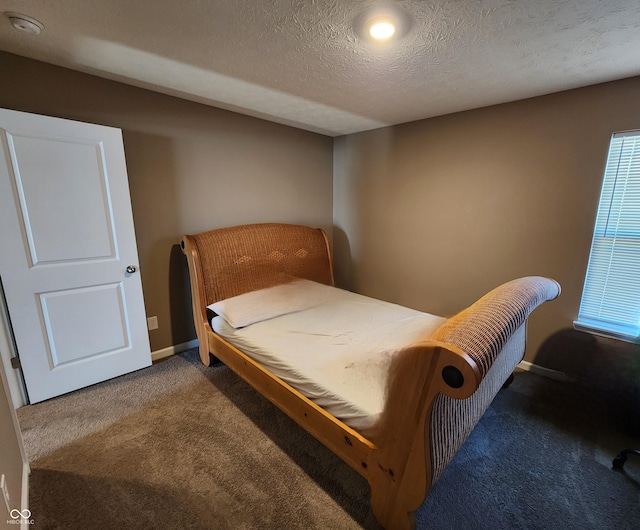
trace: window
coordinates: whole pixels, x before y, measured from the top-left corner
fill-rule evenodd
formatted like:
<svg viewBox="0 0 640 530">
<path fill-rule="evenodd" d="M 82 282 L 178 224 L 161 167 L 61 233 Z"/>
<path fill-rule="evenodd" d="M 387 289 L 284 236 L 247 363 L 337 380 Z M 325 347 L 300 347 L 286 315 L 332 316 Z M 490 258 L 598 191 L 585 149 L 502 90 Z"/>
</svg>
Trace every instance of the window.
<svg viewBox="0 0 640 530">
<path fill-rule="evenodd" d="M 633 342 L 639 342 L 640 328 L 640 131 L 631 131 L 612 135 L 596 219 L 590 255 L 578 318 L 574 323 L 575 328 Z"/>
</svg>

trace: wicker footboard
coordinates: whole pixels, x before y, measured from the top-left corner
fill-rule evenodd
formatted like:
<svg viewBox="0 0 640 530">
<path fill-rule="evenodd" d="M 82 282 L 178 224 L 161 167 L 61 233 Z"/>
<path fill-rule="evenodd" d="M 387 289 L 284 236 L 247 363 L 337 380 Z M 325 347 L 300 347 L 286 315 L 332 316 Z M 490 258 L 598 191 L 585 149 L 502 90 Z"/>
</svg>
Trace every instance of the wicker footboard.
<svg viewBox="0 0 640 530">
<path fill-rule="evenodd" d="M 466 439 L 524 354 L 527 318 L 544 301 L 555 299 L 561 291 L 556 281 L 539 277 L 526 277 L 506 283 L 487 294 L 470 307 L 448 320 L 425 342 L 406 349 L 394 359 L 385 410 L 376 431 L 370 434 L 377 448 L 372 457 L 380 459 L 370 480 L 372 491 L 372 507 L 379 521 L 388 528 L 412 528 L 412 511 L 420 506 L 429 490 Z"/>
</svg>

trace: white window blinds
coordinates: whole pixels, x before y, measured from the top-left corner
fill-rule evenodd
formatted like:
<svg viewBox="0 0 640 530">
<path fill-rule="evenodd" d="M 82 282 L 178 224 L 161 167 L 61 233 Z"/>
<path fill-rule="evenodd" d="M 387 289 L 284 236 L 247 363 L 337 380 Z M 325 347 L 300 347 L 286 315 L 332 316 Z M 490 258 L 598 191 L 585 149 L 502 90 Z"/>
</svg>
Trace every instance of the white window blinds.
<svg viewBox="0 0 640 530">
<path fill-rule="evenodd" d="M 614 134 L 611 140 L 600 199 L 583 293 L 578 318 L 573 324 L 577 328 L 637 343 L 640 332 L 640 130 Z"/>
</svg>

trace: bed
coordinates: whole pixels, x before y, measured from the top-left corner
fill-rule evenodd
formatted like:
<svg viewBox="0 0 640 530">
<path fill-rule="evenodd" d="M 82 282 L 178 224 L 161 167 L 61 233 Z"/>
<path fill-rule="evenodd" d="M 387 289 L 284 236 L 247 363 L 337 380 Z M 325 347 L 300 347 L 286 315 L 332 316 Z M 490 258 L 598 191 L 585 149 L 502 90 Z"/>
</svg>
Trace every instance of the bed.
<svg viewBox="0 0 640 530">
<path fill-rule="evenodd" d="M 229 227 L 182 237 L 181 245 L 189 267 L 194 321 L 202 362 L 207 366 L 217 358 L 366 478 L 371 488 L 371 509 L 382 526 L 389 529 L 408 529 L 414 526 L 413 514 L 525 354 L 526 320 L 537 306 L 560 295 L 560 286 L 553 280 L 532 275 L 502 284 L 450 319 L 340 290 L 334 284 L 331 250 L 324 230 L 297 225 L 269 223 Z"/>
</svg>

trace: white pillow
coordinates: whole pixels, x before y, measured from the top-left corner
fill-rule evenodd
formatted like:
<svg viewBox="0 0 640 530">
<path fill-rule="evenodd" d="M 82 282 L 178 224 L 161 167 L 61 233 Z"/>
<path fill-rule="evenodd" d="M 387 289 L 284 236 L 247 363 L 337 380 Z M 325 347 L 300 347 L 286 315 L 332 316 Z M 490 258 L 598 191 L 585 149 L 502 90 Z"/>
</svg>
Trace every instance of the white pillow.
<svg viewBox="0 0 640 530">
<path fill-rule="evenodd" d="M 219 301 L 207 307 L 225 319 L 232 327 L 236 329 L 279 316 L 311 308 L 319 305 L 330 298 L 333 287 L 308 280 L 300 279 L 291 282 L 264 289 L 253 291 Z"/>
</svg>

